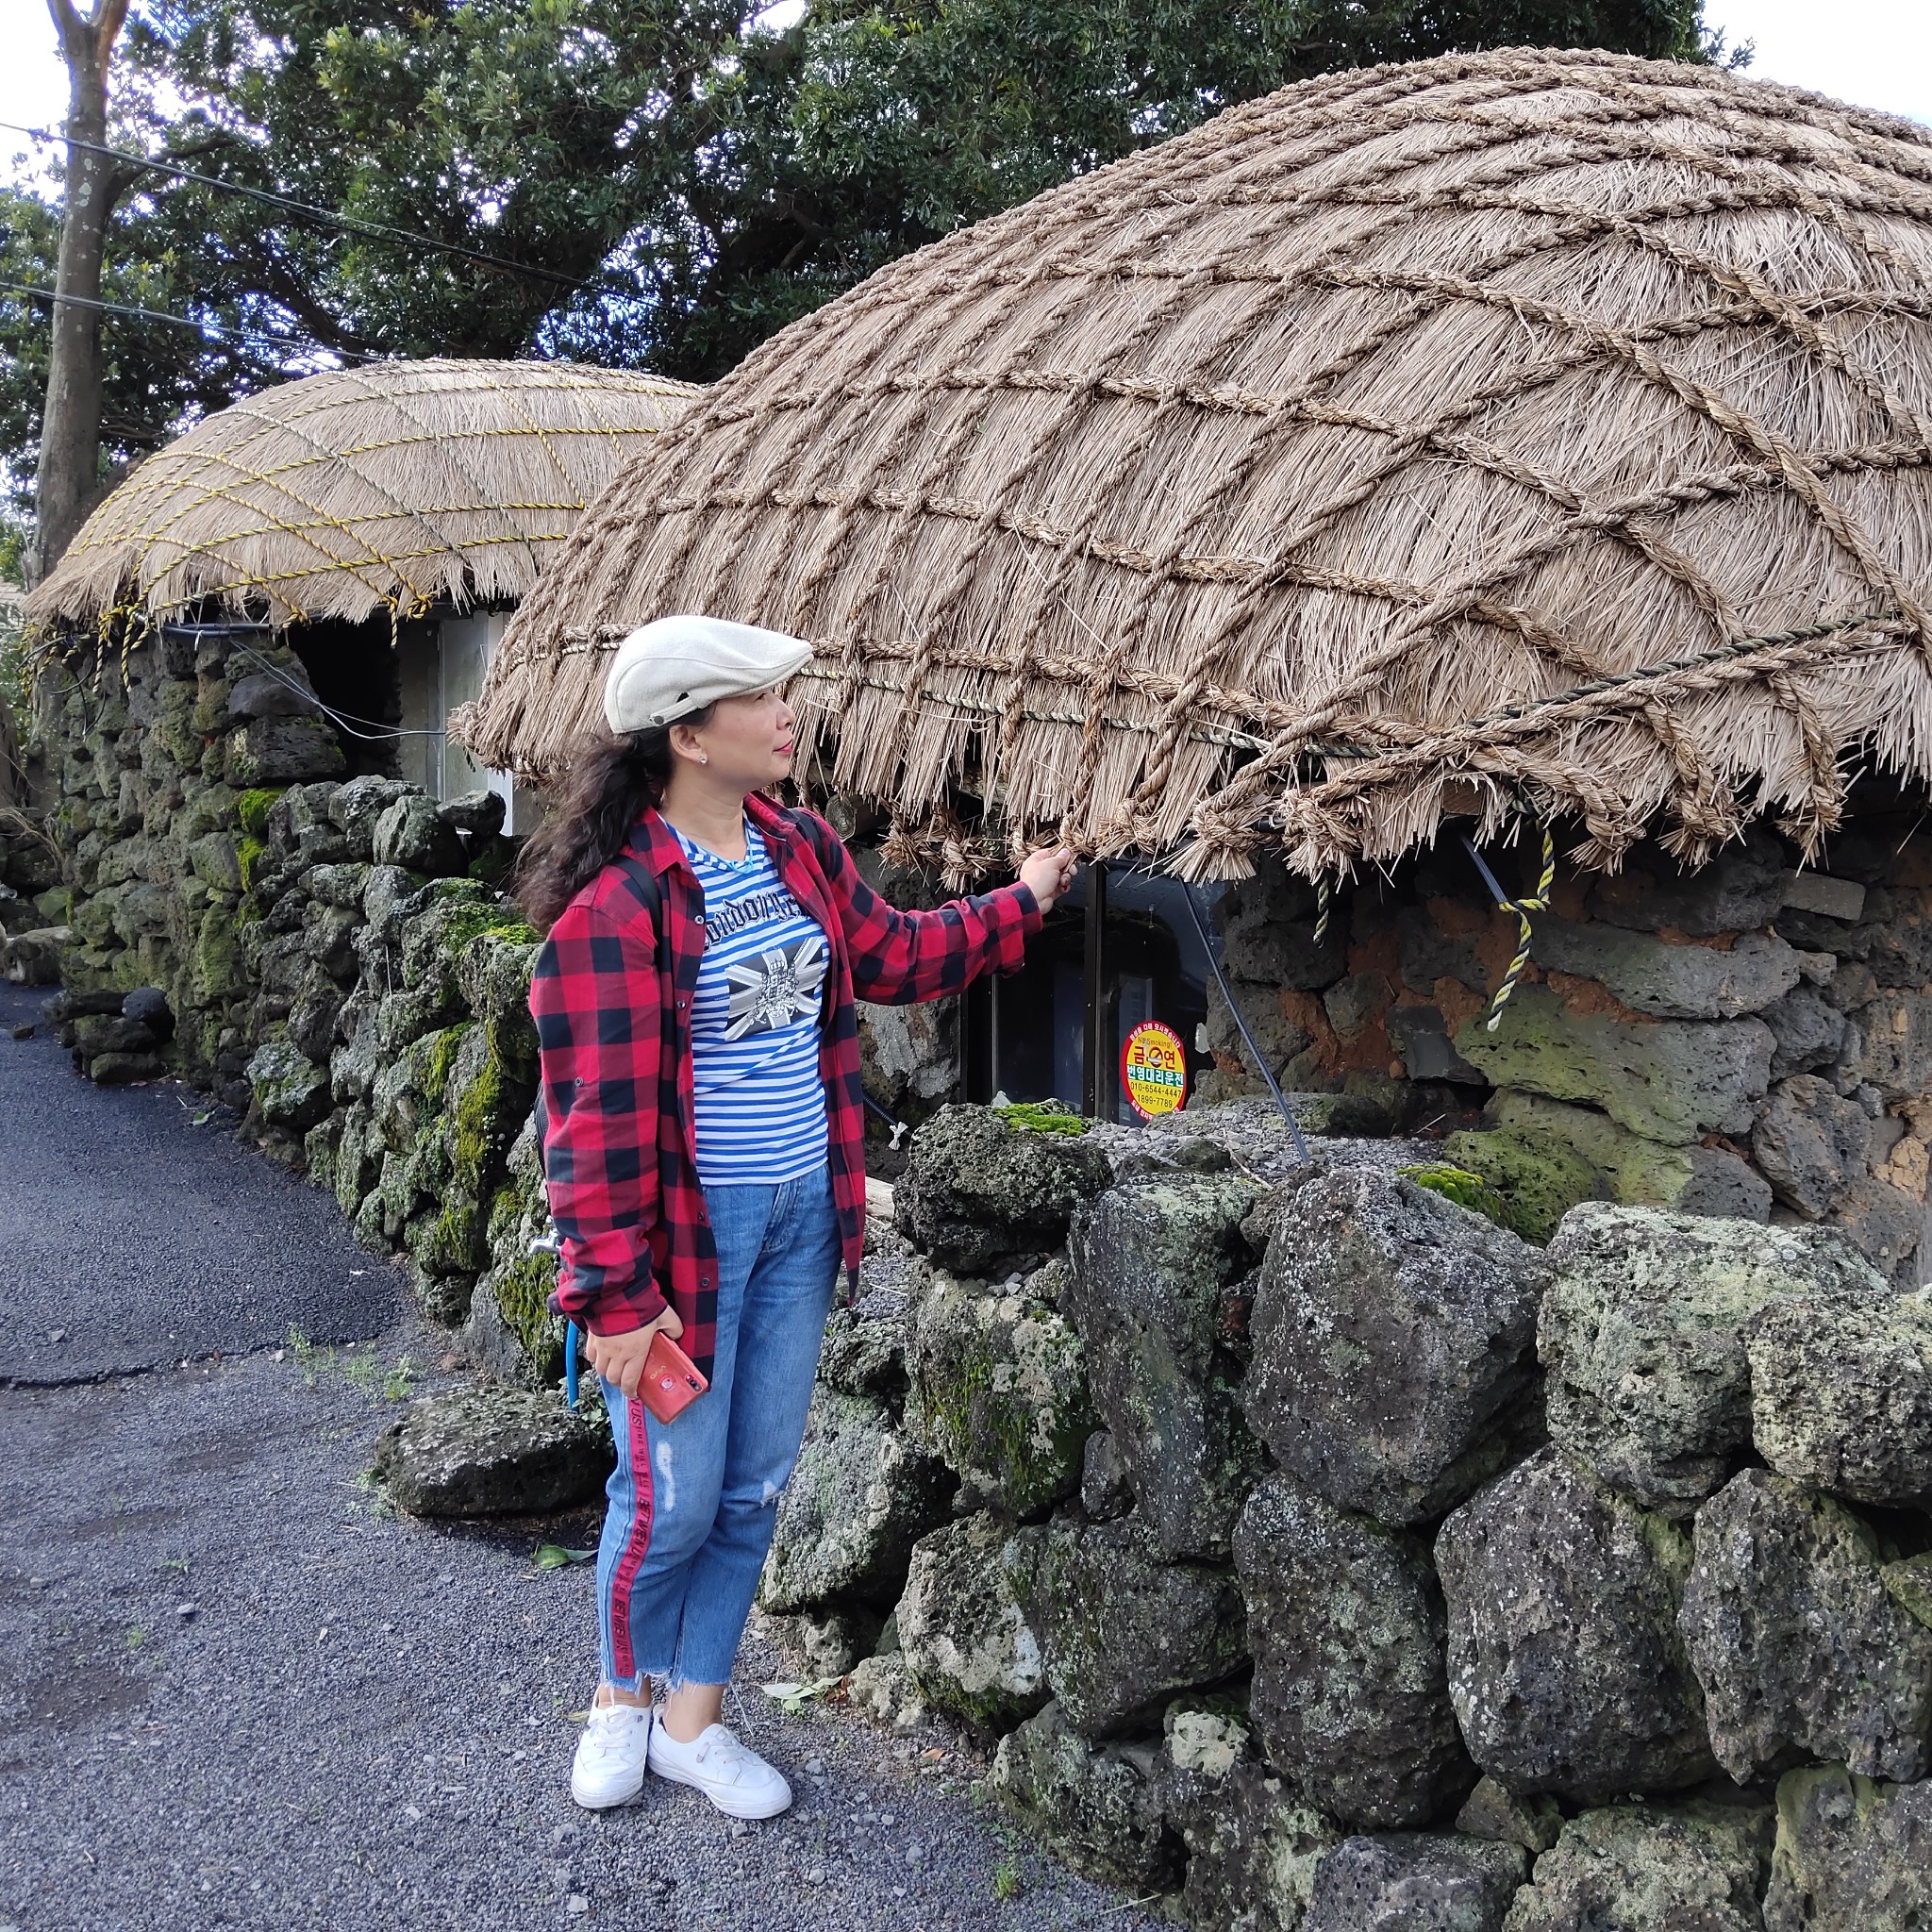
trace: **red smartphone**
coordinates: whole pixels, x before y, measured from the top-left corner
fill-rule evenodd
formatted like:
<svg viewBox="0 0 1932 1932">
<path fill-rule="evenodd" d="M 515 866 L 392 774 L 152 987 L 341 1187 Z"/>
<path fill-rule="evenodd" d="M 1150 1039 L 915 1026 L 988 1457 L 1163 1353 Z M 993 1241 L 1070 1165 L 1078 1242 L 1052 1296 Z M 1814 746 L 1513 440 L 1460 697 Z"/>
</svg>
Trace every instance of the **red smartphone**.
<svg viewBox="0 0 1932 1932">
<path fill-rule="evenodd" d="M 656 1333 L 646 1356 L 639 1393 L 650 1412 L 658 1422 L 668 1424 L 707 1391 L 709 1383 L 670 1336 L 661 1329 Z"/>
</svg>

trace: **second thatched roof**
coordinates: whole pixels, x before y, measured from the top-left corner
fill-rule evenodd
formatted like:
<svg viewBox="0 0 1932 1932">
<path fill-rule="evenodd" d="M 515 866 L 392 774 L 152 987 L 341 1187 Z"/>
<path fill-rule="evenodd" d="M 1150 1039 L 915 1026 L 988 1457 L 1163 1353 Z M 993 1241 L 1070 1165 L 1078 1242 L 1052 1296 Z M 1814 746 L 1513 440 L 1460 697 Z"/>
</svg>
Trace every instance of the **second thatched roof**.
<svg viewBox="0 0 1932 1932">
<path fill-rule="evenodd" d="M 27 606 L 30 625 L 94 625 L 121 611 L 160 617 L 206 603 L 278 623 L 365 618 L 385 606 L 405 615 L 441 600 L 462 606 L 510 603 L 527 592 L 550 553 L 624 463 L 680 417 L 699 390 L 650 375 L 552 362 L 430 359 L 330 372 L 279 386 L 211 415 L 139 466 L 95 510 Z"/>
<path fill-rule="evenodd" d="M 1515 50 L 1341 75 L 1294 87 L 922 251 L 774 338 L 718 386 L 591 509 L 505 641 L 479 706 L 458 727 L 491 764 L 554 770 L 595 723 L 606 652 L 639 621 L 689 608 L 800 632 L 821 655 L 793 687 L 832 785 L 887 806 L 912 844 L 946 840 L 945 801 L 963 786 L 1021 836 L 1056 829 L 1088 851 L 1151 850 L 1195 877 L 1241 874 L 1265 841 L 1310 873 L 1393 856 L 1432 836 L 1444 814 L 1561 813 L 1581 824 L 1580 859 L 1608 865 L 1653 823 L 1692 861 L 1764 813 L 1810 841 L 1836 821 L 1857 758 L 1932 776 L 1932 136 L 1914 126 L 1715 70 L 1595 54 Z"/>
</svg>

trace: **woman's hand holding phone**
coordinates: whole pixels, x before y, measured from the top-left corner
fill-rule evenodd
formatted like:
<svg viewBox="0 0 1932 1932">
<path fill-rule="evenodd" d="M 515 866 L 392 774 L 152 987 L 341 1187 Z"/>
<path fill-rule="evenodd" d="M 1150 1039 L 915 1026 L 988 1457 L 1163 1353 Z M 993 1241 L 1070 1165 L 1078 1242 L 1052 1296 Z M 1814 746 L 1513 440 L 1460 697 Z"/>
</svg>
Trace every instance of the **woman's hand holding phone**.
<svg viewBox="0 0 1932 1932">
<path fill-rule="evenodd" d="M 684 1325 L 675 1310 L 668 1307 L 652 1323 L 635 1330 L 608 1336 L 587 1333 L 583 1350 L 591 1367 L 606 1380 L 619 1387 L 626 1398 L 636 1401 L 651 1343 L 660 1330 L 674 1340 L 682 1336 Z"/>
</svg>

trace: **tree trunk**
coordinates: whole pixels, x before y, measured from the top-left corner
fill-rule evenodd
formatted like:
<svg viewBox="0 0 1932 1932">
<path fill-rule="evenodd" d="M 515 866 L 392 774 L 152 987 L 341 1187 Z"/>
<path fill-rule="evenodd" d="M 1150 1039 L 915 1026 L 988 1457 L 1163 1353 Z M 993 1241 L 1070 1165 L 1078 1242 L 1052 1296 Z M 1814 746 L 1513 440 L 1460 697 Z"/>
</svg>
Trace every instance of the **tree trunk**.
<svg viewBox="0 0 1932 1932">
<path fill-rule="evenodd" d="M 131 178 L 122 166 L 97 148 L 106 142 L 108 79 L 112 48 L 125 15 L 127 0 L 98 0 L 92 18 L 79 17 L 68 0 L 49 0 L 70 77 L 65 195 L 47 384 L 36 483 L 36 532 L 28 562 L 30 578 L 36 582 L 52 569 L 84 521 L 96 497 L 103 396 L 102 314 L 95 305 L 101 297 L 106 233 L 115 205 Z"/>
</svg>

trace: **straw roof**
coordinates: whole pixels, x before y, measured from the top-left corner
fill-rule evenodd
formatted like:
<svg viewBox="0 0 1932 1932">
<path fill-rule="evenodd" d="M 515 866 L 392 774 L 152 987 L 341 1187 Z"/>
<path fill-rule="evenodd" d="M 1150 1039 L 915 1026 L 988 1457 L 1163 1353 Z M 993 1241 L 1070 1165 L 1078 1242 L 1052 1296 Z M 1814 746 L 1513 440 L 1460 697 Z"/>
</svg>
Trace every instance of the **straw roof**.
<svg viewBox="0 0 1932 1932">
<path fill-rule="evenodd" d="M 1083 850 L 1165 853 L 1186 876 L 1240 875 L 1271 841 L 1307 874 L 1397 855 L 1432 835 L 1445 812 L 1565 814 L 1581 824 L 1580 859 L 1608 866 L 1652 821 L 1692 861 L 1765 812 L 1810 842 L 1834 823 L 1857 758 L 1932 774 L 1932 135 L 1908 124 L 1704 67 L 1521 48 L 1351 73 L 1293 86 L 905 258 L 763 345 L 615 482 L 564 547 L 541 599 L 516 617 L 464 734 L 490 763 L 553 769 L 596 719 L 604 653 L 638 621 L 687 608 L 801 632 L 821 654 L 792 688 L 832 785 L 891 808 L 908 845 L 962 850 L 943 813 L 952 787 L 985 797 L 1015 836 L 1058 828 Z"/>
<path fill-rule="evenodd" d="M 549 362 L 430 359 L 330 372 L 279 386 L 210 416 L 142 463 L 100 504 L 28 605 L 28 622 L 42 628 L 60 621 L 92 624 L 137 608 L 155 618 L 208 600 L 233 612 L 264 615 L 278 623 L 367 617 L 384 606 L 406 615 L 441 598 L 458 605 L 508 603 L 526 593 L 550 553 L 620 467 L 682 414 L 699 390 L 649 375 Z"/>
</svg>

